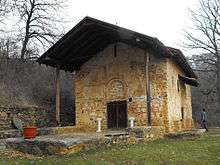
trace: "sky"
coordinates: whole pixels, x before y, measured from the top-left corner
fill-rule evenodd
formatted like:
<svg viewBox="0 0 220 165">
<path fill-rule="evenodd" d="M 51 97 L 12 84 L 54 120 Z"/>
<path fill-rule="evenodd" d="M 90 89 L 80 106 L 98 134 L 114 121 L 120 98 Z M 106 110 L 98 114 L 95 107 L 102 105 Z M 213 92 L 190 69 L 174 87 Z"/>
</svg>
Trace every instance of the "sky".
<svg viewBox="0 0 220 165">
<path fill-rule="evenodd" d="M 180 49 L 187 57 L 195 53 L 191 50 L 183 49 L 184 34 L 183 30 L 187 28 L 192 25 L 189 9 L 196 9 L 198 5 L 198 0 L 66 0 L 65 9 L 61 11 L 60 16 L 64 17 L 64 21 L 67 21 L 64 28 L 66 32 L 72 28 L 80 21 L 86 16 L 94 17 L 95 18 L 112 24 L 116 24 L 122 27 L 157 38 L 167 46 L 174 47 Z M 13 20 L 13 15 L 11 19 L 6 20 L 7 27 L 12 27 L 12 31 L 17 29 L 17 24 L 15 24 L 16 20 Z M 43 48 L 40 54 L 44 52 Z"/>
<path fill-rule="evenodd" d="M 93 17 L 109 23 L 116 24 L 119 26 L 139 32 L 153 37 L 156 37 L 166 45 L 182 49 L 181 45 L 183 38 L 183 29 L 185 29 L 191 25 L 191 21 L 190 16 L 188 9 L 191 8 L 195 8 L 198 4 L 198 0 L 79 0 L 77 1 L 73 0 L 69 0 L 67 5 L 66 16 L 71 19 L 67 29 L 70 29 L 86 16 Z M 187 54 L 186 50 L 182 50 L 186 53 Z"/>
</svg>

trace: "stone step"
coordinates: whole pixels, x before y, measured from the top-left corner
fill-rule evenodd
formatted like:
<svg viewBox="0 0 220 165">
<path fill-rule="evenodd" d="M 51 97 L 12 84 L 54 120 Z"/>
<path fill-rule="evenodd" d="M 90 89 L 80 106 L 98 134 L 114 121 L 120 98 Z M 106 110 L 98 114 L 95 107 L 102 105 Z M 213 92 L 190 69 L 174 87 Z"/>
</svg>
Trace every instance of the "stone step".
<svg viewBox="0 0 220 165">
<path fill-rule="evenodd" d="M 109 132 L 104 135 L 107 137 L 116 137 L 129 135 L 128 132 L 122 131 L 111 131 L 113 132 Z"/>
<path fill-rule="evenodd" d="M 144 138 L 136 138 L 137 142 L 140 143 L 144 142 Z"/>
</svg>

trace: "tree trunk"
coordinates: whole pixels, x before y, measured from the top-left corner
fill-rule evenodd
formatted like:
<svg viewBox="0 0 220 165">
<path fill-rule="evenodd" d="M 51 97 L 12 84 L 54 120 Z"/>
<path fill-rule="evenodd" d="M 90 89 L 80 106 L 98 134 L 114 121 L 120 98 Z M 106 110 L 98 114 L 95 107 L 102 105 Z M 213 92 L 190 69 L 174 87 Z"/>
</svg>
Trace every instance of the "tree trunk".
<svg viewBox="0 0 220 165">
<path fill-rule="evenodd" d="M 35 1 L 31 2 L 30 1 L 31 7 L 30 11 L 27 15 L 28 17 L 26 22 L 25 31 L 25 36 L 22 44 L 21 55 L 21 59 L 24 59 L 25 58 L 25 54 L 27 50 L 27 46 L 30 38 L 29 39 L 30 35 L 30 26 L 31 20 L 35 5 Z"/>
<path fill-rule="evenodd" d="M 217 87 L 216 85 L 217 89 L 217 105 L 219 110 L 220 106 L 220 58 L 218 55 L 217 62 Z"/>
<path fill-rule="evenodd" d="M 22 44 L 21 54 L 20 58 L 23 59 L 25 58 L 25 54 L 27 49 L 28 39 L 28 38 L 26 35 L 25 38 Z"/>
</svg>

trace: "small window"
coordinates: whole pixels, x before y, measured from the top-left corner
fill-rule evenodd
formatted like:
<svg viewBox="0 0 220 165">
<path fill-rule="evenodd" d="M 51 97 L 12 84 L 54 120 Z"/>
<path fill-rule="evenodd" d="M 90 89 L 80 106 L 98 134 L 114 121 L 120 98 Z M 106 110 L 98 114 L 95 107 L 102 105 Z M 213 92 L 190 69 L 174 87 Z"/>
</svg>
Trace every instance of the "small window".
<svg viewBox="0 0 220 165">
<path fill-rule="evenodd" d="M 181 81 L 177 80 L 177 87 L 178 93 L 180 90 L 180 82 Z"/>
<path fill-rule="evenodd" d="M 184 118 L 184 107 L 181 107 L 181 120 L 185 119 Z"/>
</svg>

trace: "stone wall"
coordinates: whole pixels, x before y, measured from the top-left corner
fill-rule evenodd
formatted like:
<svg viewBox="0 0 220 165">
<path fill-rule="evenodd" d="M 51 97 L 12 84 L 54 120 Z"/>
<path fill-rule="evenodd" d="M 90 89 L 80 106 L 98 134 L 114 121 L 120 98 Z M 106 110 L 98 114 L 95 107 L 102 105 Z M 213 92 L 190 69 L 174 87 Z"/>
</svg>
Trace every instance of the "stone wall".
<svg viewBox="0 0 220 165">
<path fill-rule="evenodd" d="M 192 129 L 192 116 L 191 99 L 190 86 L 184 84 L 179 81 L 179 92 L 177 89 L 178 74 L 184 75 L 181 69 L 169 59 L 160 57 L 147 50 L 145 51 L 141 49 L 121 43 L 117 43 L 117 50 L 114 49 L 114 45 L 110 45 L 87 62 L 82 66 L 80 71 L 76 72 L 75 86 L 76 126 L 89 130 L 95 130 L 97 125 L 96 120 L 98 117 L 102 117 L 102 128 L 106 130 L 107 124 L 107 103 L 112 101 L 121 100 L 127 100 L 128 117 L 135 117 L 135 126 L 147 126 L 148 122 L 147 101 L 146 91 L 147 87 L 147 70 L 149 69 L 150 90 L 151 122 L 152 126 L 158 126 L 163 128 L 165 132 L 169 132 L 181 130 Z M 147 57 L 150 57 L 149 67 L 147 67 Z M 130 97 L 133 101 L 128 101 Z"/>
<path fill-rule="evenodd" d="M 149 66 L 150 74 L 150 79 L 149 77 L 150 83 L 150 89 L 151 101 L 150 99 L 151 105 L 151 122 L 153 126 L 160 126 L 164 128 L 168 133 L 169 129 L 169 125 L 168 112 L 168 107 L 167 88 L 167 81 L 168 77 L 167 72 L 167 62 L 165 58 L 160 58 L 155 55 L 151 55 L 150 60 L 150 68 Z"/>
<path fill-rule="evenodd" d="M 107 103 L 111 101 L 122 100 L 127 100 L 128 112 L 128 117 L 135 117 L 135 126 L 143 126 L 147 124 L 146 89 L 146 78 L 145 80 L 146 72 L 145 73 L 146 65 L 145 60 L 146 56 L 144 50 L 124 44 L 118 42 L 117 47 L 116 54 L 114 54 L 114 45 L 111 45 L 98 54 L 82 66 L 81 70 L 76 73 L 75 88 L 76 102 L 76 126 L 81 127 L 85 127 L 89 129 L 95 129 L 97 124 L 96 123 L 96 117 L 102 117 L 103 128 L 106 128 L 107 124 L 106 118 L 107 114 Z M 133 98 L 131 102 L 128 101 L 129 98 Z"/>
<path fill-rule="evenodd" d="M 191 87 L 188 85 L 179 80 L 178 75 L 178 74 L 183 75 L 184 75 L 182 70 L 175 64 L 169 59 L 167 60 L 168 72 L 168 100 L 168 110 L 169 124 L 170 130 L 171 132 L 175 132 L 179 130 L 189 130 L 193 127 L 192 116 L 191 95 Z"/>
<path fill-rule="evenodd" d="M 150 60 L 150 77 L 151 109 L 151 120 L 153 126 L 163 126 L 166 132 L 174 132 L 184 130 L 188 130 L 192 129 L 193 125 L 192 115 L 191 98 L 191 87 L 185 84 L 179 80 L 178 75 L 184 75 L 183 71 L 174 63 L 171 59 L 159 58 L 155 55 L 151 55 Z"/>
<path fill-rule="evenodd" d="M 0 130 L 12 129 L 14 128 L 12 122 L 13 117 L 19 118 L 22 121 L 23 125 L 29 125 L 33 124 L 39 126 L 37 127 L 51 126 L 55 126 L 55 114 L 52 110 L 36 107 L 15 108 L 1 107 L 0 107 Z"/>
</svg>

